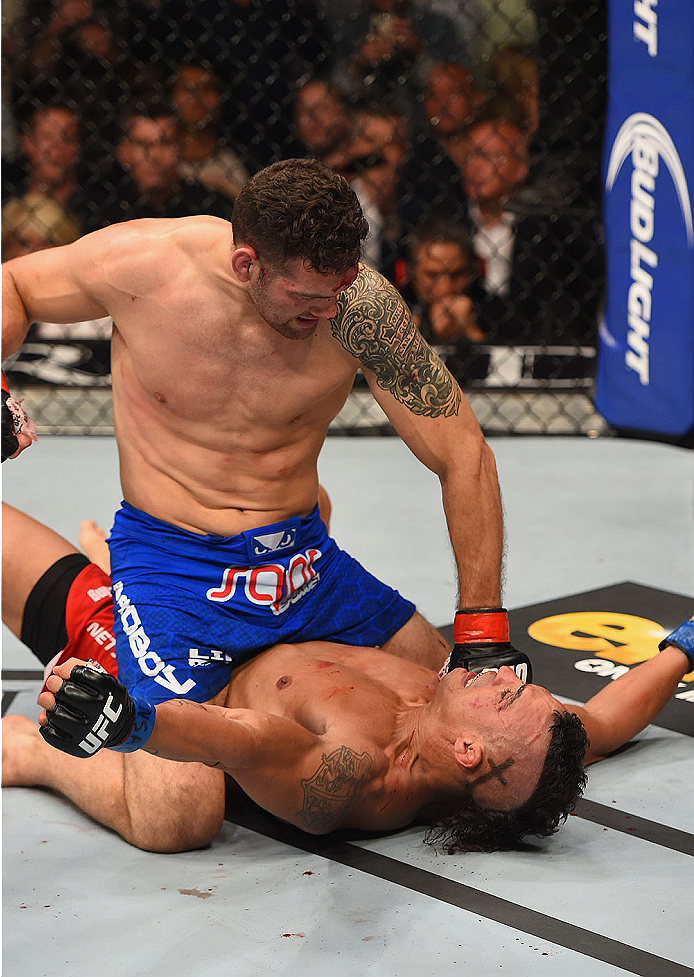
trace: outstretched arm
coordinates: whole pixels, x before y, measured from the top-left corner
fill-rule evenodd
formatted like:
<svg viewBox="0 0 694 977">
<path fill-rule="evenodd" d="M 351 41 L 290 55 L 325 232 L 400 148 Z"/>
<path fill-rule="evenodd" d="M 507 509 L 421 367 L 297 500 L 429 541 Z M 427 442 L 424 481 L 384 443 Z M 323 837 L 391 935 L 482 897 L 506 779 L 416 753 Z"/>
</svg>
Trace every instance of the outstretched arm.
<svg viewBox="0 0 694 977">
<path fill-rule="evenodd" d="M 685 674 L 692 670 L 692 662 L 683 651 L 673 645 L 667 645 L 658 655 L 636 666 L 610 683 L 581 707 L 566 705 L 566 709 L 577 714 L 583 722 L 590 742 L 586 755 L 586 763 L 591 763 L 608 755 L 626 742 L 652 722 L 671 697 Z"/>
<path fill-rule="evenodd" d="M 374 396 L 403 440 L 421 462 L 438 476 L 442 486 L 443 503 L 458 571 L 460 607 L 497 607 L 500 603 L 503 538 L 501 503 L 494 456 L 484 439 L 474 414 L 450 372 L 422 337 L 400 295 L 379 273 L 363 267 L 354 283 L 339 297 L 337 314 L 332 323 L 333 335 L 352 356 L 359 360 Z"/>
<path fill-rule="evenodd" d="M 38 719 L 45 739 L 54 746 L 75 756 L 86 757 L 106 745 L 128 753 L 140 748 L 162 758 L 184 762 L 198 762 L 225 770 L 254 801 L 271 813 L 311 833 L 325 833 L 343 825 L 370 778 L 373 763 L 371 755 L 325 737 L 318 736 L 296 722 L 277 716 L 246 709 L 233 709 L 183 700 L 171 700 L 154 706 L 137 704 L 133 713 L 133 699 L 113 677 L 91 669 L 76 669 L 86 663 L 73 659 L 55 668 L 38 700 L 44 710 Z"/>
<path fill-rule="evenodd" d="M 121 753 L 140 748 L 156 756 L 181 762 L 198 762 L 221 768 L 235 777 L 245 770 L 275 764 L 286 766 L 296 764 L 305 753 L 315 748 L 319 738 L 300 725 L 280 717 L 245 709 L 232 709 L 180 699 L 169 700 L 154 707 L 147 703 L 151 716 L 146 732 L 138 737 L 114 717 L 129 697 L 123 686 L 110 676 L 99 671 L 93 684 L 89 675 L 71 674 L 76 667 L 89 664 L 73 658 L 55 668 L 46 683 L 47 690 L 38 695 L 38 703 L 43 709 L 38 722 L 45 729 L 52 724 L 55 730 L 64 717 L 68 722 L 64 727 L 71 737 L 75 755 L 89 755 L 96 750 L 90 747 L 115 746 L 125 739 Z M 97 729 L 93 729 L 91 712 L 102 721 Z M 52 717 L 46 715 L 57 705 L 63 714 Z M 111 697 L 104 711 L 101 700 L 106 701 Z M 58 745 L 58 737 L 53 737 L 53 745 Z M 72 718 L 84 714 L 84 720 Z M 88 735 L 95 730 L 96 738 Z"/>
</svg>

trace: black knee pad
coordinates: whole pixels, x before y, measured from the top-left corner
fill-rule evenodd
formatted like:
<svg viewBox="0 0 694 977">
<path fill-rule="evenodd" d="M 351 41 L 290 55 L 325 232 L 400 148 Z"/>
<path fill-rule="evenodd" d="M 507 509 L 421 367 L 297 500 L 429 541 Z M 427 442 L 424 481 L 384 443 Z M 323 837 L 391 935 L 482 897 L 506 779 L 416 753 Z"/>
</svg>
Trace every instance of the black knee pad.
<svg viewBox="0 0 694 977">
<path fill-rule="evenodd" d="M 71 553 L 60 559 L 49 568 L 36 583 L 26 601 L 22 620 L 21 639 L 45 666 L 51 660 L 67 643 L 67 637 L 65 613 L 68 595 L 75 578 L 90 562 L 82 553 Z"/>
</svg>

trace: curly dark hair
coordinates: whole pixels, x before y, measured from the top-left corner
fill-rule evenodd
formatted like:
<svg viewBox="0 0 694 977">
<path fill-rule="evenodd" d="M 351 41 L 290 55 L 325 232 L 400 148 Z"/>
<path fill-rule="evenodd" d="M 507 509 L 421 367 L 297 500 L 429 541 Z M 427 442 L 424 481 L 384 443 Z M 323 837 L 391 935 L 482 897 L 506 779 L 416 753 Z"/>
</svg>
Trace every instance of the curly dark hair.
<svg viewBox="0 0 694 977">
<path fill-rule="evenodd" d="M 260 258 L 278 267 L 295 258 L 305 260 L 316 272 L 340 274 L 354 268 L 361 257 L 361 244 L 368 232 L 368 225 L 356 195 L 346 180 L 315 159 L 290 159 L 277 162 L 255 174 L 242 189 L 235 202 L 232 219 L 235 244 L 253 246 Z"/>
<path fill-rule="evenodd" d="M 435 819 L 426 835 L 427 843 L 441 846 L 449 854 L 461 851 L 491 851 L 517 848 L 526 834 L 545 838 L 554 833 L 573 810 L 586 785 L 584 766 L 585 753 L 588 743 L 586 732 L 578 716 L 572 713 L 555 711 L 550 743 L 538 784 L 530 798 L 519 808 L 509 811 L 501 811 L 480 807 L 469 793 L 457 801 L 456 810 Z"/>
</svg>

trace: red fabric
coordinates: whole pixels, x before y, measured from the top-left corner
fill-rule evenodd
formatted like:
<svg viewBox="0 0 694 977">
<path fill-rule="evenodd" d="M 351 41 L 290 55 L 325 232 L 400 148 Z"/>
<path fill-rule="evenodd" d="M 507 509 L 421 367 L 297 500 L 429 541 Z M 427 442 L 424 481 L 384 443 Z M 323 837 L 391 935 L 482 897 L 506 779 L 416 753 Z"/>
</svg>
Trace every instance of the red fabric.
<svg viewBox="0 0 694 977">
<path fill-rule="evenodd" d="M 486 611 L 457 612 L 454 622 L 454 640 L 455 644 L 476 643 L 495 643 L 506 642 L 510 641 L 508 618 L 507 612 L 503 610 Z"/>
<path fill-rule="evenodd" d="M 58 657 L 52 663 L 52 668 L 73 657 L 86 661 L 90 660 L 98 662 L 112 675 L 118 676 L 113 629 L 114 617 L 110 577 L 94 564 L 89 564 L 76 577 L 71 586 L 66 603 L 65 618 L 68 642 Z"/>
<path fill-rule="evenodd" d="M 9 393 L 9 388 L 3 372 L 2 372 L 1 376 L 2 384 L 2 389 Z"/>
</svg>

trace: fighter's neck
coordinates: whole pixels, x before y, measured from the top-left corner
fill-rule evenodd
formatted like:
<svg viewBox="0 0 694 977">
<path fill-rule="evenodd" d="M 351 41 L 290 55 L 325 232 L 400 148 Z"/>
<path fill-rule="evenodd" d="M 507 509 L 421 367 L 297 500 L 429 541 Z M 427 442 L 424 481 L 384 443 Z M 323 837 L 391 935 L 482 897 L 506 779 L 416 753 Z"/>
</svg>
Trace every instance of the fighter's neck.
<svg viewBox="0 0 694 977">
<path fill-rule="evenodd" d="M 434 812 L 432 816 L 447 812 L 453 799 L 464 791 L 450 743 L 446 746 L 446 739 L 438 730 L 430 703 L 406 706 L 398 715 L 391 747 L 386 749 L 389 759 L 389 771 L 374 799 L 373 821 L 384 827 L 392 827 L 404 824 L 403 817 L 409 821 L 423 819 L 423 812 Z"/>
<path fill-rule="evenodd" d="M 452 755 L 452 744 L 442 727 L 436 706 L 433 700 L 423 704 L 408 706 L 397 717 L 394 742 L 393 765 L 410 772 L 414 779 L 429 783 L 438 790 L 442 784 L 449 783 L 455 770 L 455 762 Z"/>
</svg>

